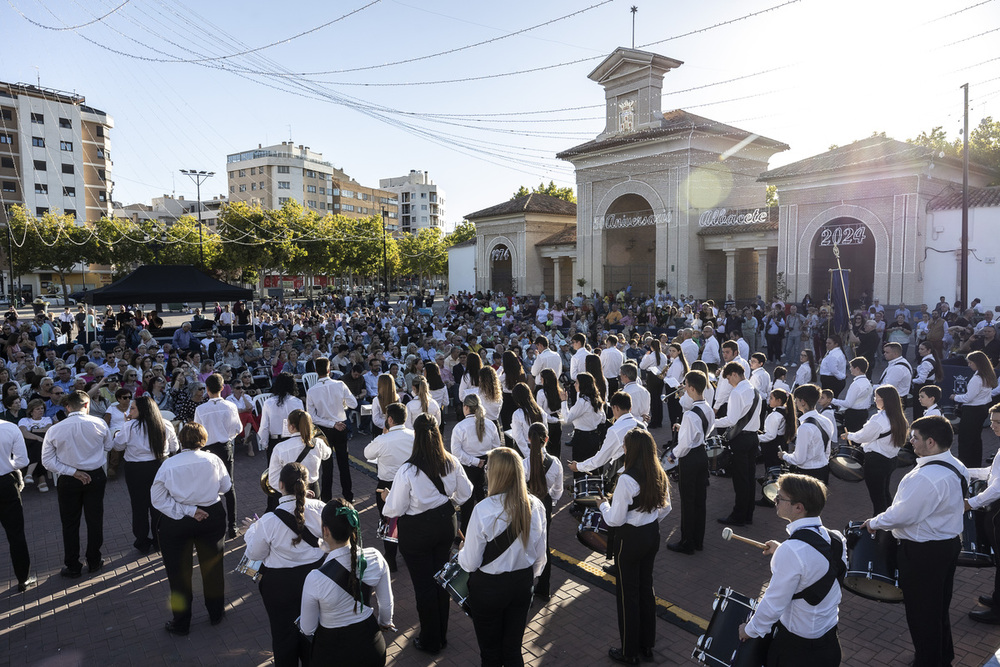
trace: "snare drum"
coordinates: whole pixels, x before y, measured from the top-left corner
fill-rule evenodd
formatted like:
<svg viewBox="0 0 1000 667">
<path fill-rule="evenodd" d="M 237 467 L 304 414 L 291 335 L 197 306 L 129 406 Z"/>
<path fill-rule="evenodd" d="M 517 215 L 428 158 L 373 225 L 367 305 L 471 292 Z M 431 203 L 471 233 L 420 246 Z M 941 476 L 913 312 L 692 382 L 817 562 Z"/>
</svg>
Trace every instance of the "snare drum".
<svg viewBox="0 0 1000 667">
<path fill-rule="evenodd" d="M 837 447 L 835 454 L 830 458 L 830 473 L 843 481 L 856 482 L 864 481 L 864 451 L 859 447 L 849 444 L 842 444 Z"/>
<path fill-rule="evenodd" d="M 664 471 L 668 472 L 676 468 L 679 463 L 679 459 L 674 458 L 671 463 L 671 459 L 673 452 L 672 448 L 666 451 L 663 456 L 661 460 L 661 465 Z"/>
<path fill-rule="evenodd" d="M 592 507 L 596 507 L 601 501 L 604 495 L 604 477 L 596 475 L 588 475 L 574 480 L 574 489 L 573 494 L 575 502 L 581 505 Z"/>
<path fill-rule="evenodd" d="M 989 544 L 980 538 L 979 534 L 982 530 L 981 518 L 985 512 L 972 510 L 963 513 L 963 522 L 962 545 L 958 560 L 958 565 L 966 567 L 990 567 L 994 565 L 993 551 Z M 970 495 L 976 495 L 984 491 L 988 483 L 984 480 L 975 480 L 970 485 Z"/>
<path fill-rule="evenodd" d="M 466 614 L 470 616 L 470 608 L 468 604 L 468 587 L 469 573 L 462 569 L 458 562 L 457 552 L 442 569 L 434 575 L 435 582 L 446 590 L 451 597 Z"/>
<path fill-rule="evenodd" d="M 843 584 L 845 588 L 862 597 L 883 602 L 897 603 L 903 601 L 903 594 L 898 584 L 897 553 L 897 542 L 888 531 L 878 530 L 874 536 L 870 534 L 861 522 L 850 522 L 844 532 L 848 546 L 848 566 Z"/>
<path fill-rule="evenodd" d="M 398 543 L 398 538 L 397 517 L 387 518 L 381 516 L 376 532 L 376 538 L 381 539 L 387 542 Z"/>
<path fill-rule="evenodd" d="M 722 436 L 717 435 L 706 438 L 705 445 L 706 454 L 710 459 L 718 457 L 726 448 Z"/>
<path fill-rule="evenodd" d="M 787 466 L 770 466 L 766 471 L 765 477 L 762 481 L 762 493 L 767 499 L 773 503 L 778 494 L 778 480 L 781 475 L 788 471 Z"/>
<path fill-rule="evenodd" d="M 757 601 L 725 587 L 720 587 L 713 605 L 713 614 L 705 634 L 699 637 L 692 655 L 698 662 L 715 667 L 760 667 L 765 664 L 766 652 L 766 643 L 760 638 L 752 638 L 744 642 L 739 639 L 739 626 L 748 621 L 757 605 Z"/>
<path fill-rule="evenodd" d="M 264 561 L 258 560 L 250 560 L 245 553 L 235 570 L 238 573 L 247 575 L 255 582 L 259 582 L 262 575 L 261 569 Z"/>
<path fill-rule="evenodd" d="M 608 548 L 608 528 L 599 509 L 587 509 L 584 513 L 578 528 L 577 537 L 580 542 L 585 546 L 598 553 L 605 554 Z"/>
<path fill-rule="evenodd" d="M 907 442 L 897 450 L 897 462 L 899 466 L 908 467 L 916 464 L 916 456 L 911 443 Z"/>
</svg>

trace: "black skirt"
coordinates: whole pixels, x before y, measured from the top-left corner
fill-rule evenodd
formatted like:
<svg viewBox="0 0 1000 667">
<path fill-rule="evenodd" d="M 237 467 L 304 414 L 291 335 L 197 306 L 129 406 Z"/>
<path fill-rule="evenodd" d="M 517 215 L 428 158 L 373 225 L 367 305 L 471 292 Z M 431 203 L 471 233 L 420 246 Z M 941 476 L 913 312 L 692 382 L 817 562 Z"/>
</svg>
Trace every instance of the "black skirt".
<svg viewBox="0 0 1000 667">
<path fill-rule="evenodd" d="M 311 657 L 309 663 L 310 667 L 383 667 L 386 663 L 386 647 L 384 639 L 373 613 L 369 618 L 347 626 L 332 628 L 318 627 L 312 641 Z"/>
</svg>

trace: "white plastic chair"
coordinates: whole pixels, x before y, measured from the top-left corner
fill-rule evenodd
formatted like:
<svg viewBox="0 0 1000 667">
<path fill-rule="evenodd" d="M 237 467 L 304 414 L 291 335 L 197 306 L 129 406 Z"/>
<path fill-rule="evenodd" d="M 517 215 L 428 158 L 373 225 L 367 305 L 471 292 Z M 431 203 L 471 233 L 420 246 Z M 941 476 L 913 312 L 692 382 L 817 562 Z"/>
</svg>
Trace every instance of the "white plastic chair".
<svg viewBox="0 0 1000 667">
<path fill-rule="evenodd" d="M 318 374 L 314 372 L 304 373 L 302 376 L 302 380 L 307 392 L 318 380 Z"/>
<path fill-rule="evenodd" d="M 254 410 L 259 417 L 262 413 L 263 405 L 266 400 L 273 395 L 270 393 L 262 393 L 254 397 L 253 401 L 254 405 Z"/>
</svg>

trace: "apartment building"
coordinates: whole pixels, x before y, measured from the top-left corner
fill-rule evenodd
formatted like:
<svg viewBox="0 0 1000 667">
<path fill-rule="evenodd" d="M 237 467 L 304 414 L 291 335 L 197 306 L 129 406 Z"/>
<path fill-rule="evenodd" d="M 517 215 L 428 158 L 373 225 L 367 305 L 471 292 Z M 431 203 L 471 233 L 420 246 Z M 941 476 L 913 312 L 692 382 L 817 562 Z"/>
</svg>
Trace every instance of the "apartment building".
<svg viewBox="0 0 1000 667">
<path fill-rule="evenodd" d="M 323 215 L 328 213 L 341 214 L 351 218 L 363 218 L 386 213 L 388 230 L 398 232 L 398 201 L 392 192 L 363 186 L 340 169 L 322 159 L 322 154 L 311 150 L 309 146 L 295 145 L 291 141 L 275 145 L 227 155 L 228 195 L 229 201 L 241 201 L 267 209 L 277 209 L 290 200 L 296 200 L 305 208 Z"/>
<path fill-rule="evenodd" d="M 400 205 L 399 216 L 400 228 L 403 233 L 415 232 L 422 228 L 437 227 L 443 230 L 445 226 L 444 211 L 445 202 L 443 190 L 438 187 L 425 171 L 411 170 L 406 176 L 380 179 L 380 187 L 384 190 L 395 193 L 399 200 Z"/>
<path fill-rule="evenodd" d="M 128 218 L 137 223 L 141 221 L 153 221 L 164 227 L 170 227 L 182 217 L 188 215 L 196 219 L 200 208 L 202 222 L 207 231 L 217 231 L 218 218 L 222 208 L 229 200 L 225 195 L 216 196 L 209 200 L 185 200 L 185 196 L 177 196 L 165 194 L 161 197 L 152 198 L 150 205 L 139 203 L 124 205 L 116 203 L 114 207 L 114 216 L 120 218 Z"/>
</svg>

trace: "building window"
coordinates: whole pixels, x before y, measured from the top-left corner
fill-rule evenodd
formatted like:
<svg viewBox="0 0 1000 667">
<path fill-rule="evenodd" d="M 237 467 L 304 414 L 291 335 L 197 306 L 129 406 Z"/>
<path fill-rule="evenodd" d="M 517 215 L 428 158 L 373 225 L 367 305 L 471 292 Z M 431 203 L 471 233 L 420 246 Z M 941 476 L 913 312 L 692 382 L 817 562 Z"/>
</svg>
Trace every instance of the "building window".
<svg viewBox="0 0 1000 667">
<path fill-rule="evenodd" d="M 235 171 L 229 171 L 228 173 L 228 177 L 231 179 L 235 177 Z"/>
<path fill-rule="evenodd" d="M 62 164 L 62 174 L 75 174 L 75 169 L 73 164 Z"/>
<path fill-rule="evenodd" d="M 75 191 L 75 187 L 63 186 L 63 196 L 68 197 L 75 198 L 76 193 Z"/>
<path fill-rule="evenodd" d="M 289 166 L 285 165 L 279 165 L 277 168 L 277 173 L 282 174 L 286 174 L 290 173 Z"/>
<path fill-rule="evenodd" d="M 65 129 L 72 129 L 72 124 L 70 119 L 61 117 L 59 120 L 59 127 Z"/>
<path fill-rule="evenodd" d="M 95 129 L 95 135 L 98 137 L 104 137 L 105 135 L 103 126 L 98 125 Z"/>
<path fill-rule="evenodd" d="M 331 205 L 331 210 L 339 210 L 340 208 L 340 204 L 336 203 L 335 203 Z"/>
<path fill-rule="evenodd" d="M 278 200 L 279 206 L 282 205 L 286 204 L 289 200 L 289 198 L 287 197 L 279 197 Z"/>
<path fill-rule="evenodd" d="M 251 191 L 256 191 L 257 189 L 257 184 L 258 183 L 254 182 L 252 183 L 251 184 Z"/>
<path fill-rule="evenodd" d="M 316 178 L 316 172 L 311 169 L 306 169 L 306 178 Z"/>
<path fill-rule="evenodd" d="M 2 157 L 0 160 L 0 167 L 13 169 L 15 165 L 14 164 L 13 158 L 9 157 Z"/>
<path fill-rule="evenodd" d="M 306 186 L 307 193 L 316 193 L 316 186 L 310 185 Z"/>
<path fill-rule="evenodd" d="M 73 216 L 75 218 L 77 214 L 75 209 L 64 209 L 64 213 L 67 215 Z"/>
<path fill-rule="evenodd" d="M 307 203 L 308 206 L 312 208 L 317 208 L 315 200 L 308 200 Z"/>
<path fill-rule="evenodd" d="M 431 203 L 437 203 L 437 194 L 435 193 L 431 193 L 430 200 Z"/>
<path fill-rule="evenodd" d="M 250 171 L 250 175 L 256 175 L 256 168 L 251 168 Z"/>
<path fill-rule="evenodd" d="M 40 137 L 36 137 L 32 136 L 32 146 L 36 147 L 40 147 L 45 148 L 45 143 L 44 138 Z"/>
<path fill-rule="evenodd" d="M 98 176 L 101 181 L 105 181 L 106 179 L 106 174 L 104 169 L 98 169 Z"/>
<path fill-rule="evenodd" d="M 97 151 L 97 157 L 101 159 L 105 159 L 106 158 L 106 154 L 104 150 L 102 148 L 98 148 Z"/>
<path fill-rule="evenodd" d="M 0 120 L 7 121 L 12 121 L 13 119 L 12 109 L 8 108 L 0 108 Z"/>
<path fill-rule="evenodd" d="M 16 192 L 16 182 L 12 181 L 3 181 L 2 186 L 2 191 L 8 193 L 12 193 Z"/>
<path fill-rule="evenodd" d="M 242 192 L 246 192 L 246 184 L 240 184 L 239 187 L 239 191 Z"/>
<path fill-rule="evenodd" d="M 421 216 L 421 222 L 425 223 L 428 221 L 428 217 L 426 216 Z"/>
<path fill-rule="evenodd" d="M 264 190 L 264 181 L 260 181 L 259 184 L 259 188 L 260 190 Z"/>
<path fill-rule="evenodd" d="M 353 212 L 356 208 L 352 205 L 346 204 L 342 206 L 342 210 Z"/>
<path fill-rule="evenodd" d="M 286 181 L 278 181 L 278 189 L 290 189 L 290 182 Z"/>
<path fill-rule="evenodd" d="M 47 184 L 37 183 L 35 185 L 35 194 L 48 194 L 48 188 Z"/>
<path fill-rule="evenodd" d="M 7 134 L 0 134 L 0 144 L 7 144 L 9 145 L 13 143 L 12 135 Z"/>
<path fill-rule="evenodd" d="M 35 171 L 47 171 L 47 162 L 40 160 L 33 160 L 33 166 Z"/>
<path fill-rule="evenodd" d="M 323 195 L 327 193 L 325 193 L 325 189 L 324 187 L 320 187 L 319 190 L 319 194 Z"/>
<path fill-rule="evenodd" d="M 427 193 L 426 192 L 422 192 L 421 194 L 421 198 L 424 199 L 428 198 L 427 197 Z"/>
<path fill-rule="evenodd" d="M 353 198 L 355 194 L 353 191 L 346 190 L 342 190 L 341 193 L 342 196 L 348 198 Z"/>
<path fill-rule="evenodd" d="M 104 191 L 100 191 L 98 195 L 98 198 L 100 202 L 106 202 L 108 197 L 108 193 Z"/>
<path fill-rule="evenodd" d="M 235 186 L 230 186 L 229 190 L 231 194 L 232 193 L 235 193 Z"/>
<path fill-rule="evenodd" d="M 47 207 L 37 207 L 36 210 L 36 216 L 43 216 L 49 212 L 49 208 Z"/>
<path fill-rule="evenodd" d="M 60 148 L 62 151 L 73 152 L 73 143 L 68 141 L 60 141 Z"/>
<path fill-rule="evenodd" d="M 40 124 L 44 124 L 44 115 L 40 113 L 30 113 L 31 123 Z"/>
<path fill-rule="evenodd" d="M 326 210 L 326 203 L 324 202 L 320 202 L 319 204 L 319 208 L 322 210 Z"/>
<path fill-rule="evenodd" d="M 246 175 L 246 171 L 241 169 L 241 170 L 238 171 L 238 176 L 241 177 L 245 177 Z"/>
<path fill-rule="evenodd" d="M 423 205 L 421 205 L 421 210 L 422 210 L 426 211 L 428 208 L 429 207 L 425 204 Z"/>
<path fill-rule="evenodd" d="M 340 196 L 340 190 L 338 189 L 331 189 L 329 193 L 333 196 Z"/>
</svg>

